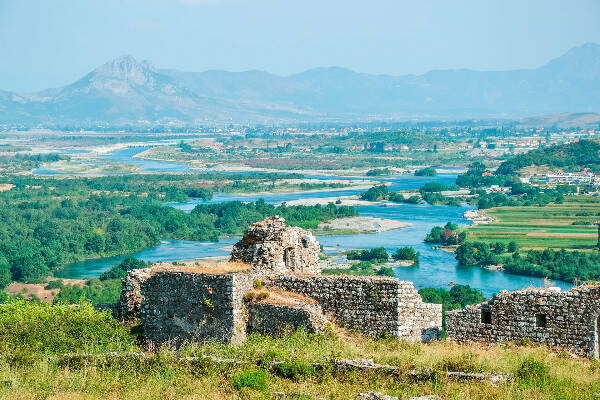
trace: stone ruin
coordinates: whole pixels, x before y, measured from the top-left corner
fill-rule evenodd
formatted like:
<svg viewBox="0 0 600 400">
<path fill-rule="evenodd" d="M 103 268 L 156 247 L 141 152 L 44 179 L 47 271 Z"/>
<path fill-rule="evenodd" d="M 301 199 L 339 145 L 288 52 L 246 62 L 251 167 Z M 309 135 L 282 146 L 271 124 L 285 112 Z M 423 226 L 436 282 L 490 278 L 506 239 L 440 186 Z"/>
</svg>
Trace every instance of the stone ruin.
<svg viewBox="0 0 600 400">
<path fill-rule="evenodd" d="M 231 261 L 246 263 L 252 265 L 254 271 L 267 274 L 272 273 L 320 273 L 319 262 L 320 245 L 310 232 L 298 227 L 287 227 L 284 218 L 275 216 L 256 223 L 250 226 L 240 241 L 234 245 L 231 255 Z"/>
<path fill-rule="evenodd" d="M 463 310 L 446 312 L 446 334 L 449 339 L 461 342 L 521 342 L 528 341 L 563 349 L 581 356 L 599 359 L 600 353 L 600 285 L 577 287 L 563 293 L 560 288 L 528 289 L 511 292 L 501 291 L 488 302 L 468 307 Z"/>
<path fill-rule="evenodd" d="M 186 341 L 200 341 L 215 340 L 226 343 L 240 343 L 250 331 L 277 336 L 302 328 L 309 332 L 322 332 L 329 322 L 375 337 L 390 335 L 409 341 L 429 341 L 440 337 L 442 321 L 442 305 L 424 303 L 412 283 L 393 278 L 373 276 L 337 276 L 321 275 L 318 264 L 320 246 L 310 232 L 296 227 L 287 227 L 283 218 L 273 217 L 252 225 L 234 246 L 229 262 L 212 266 L 179 266 L 160 264 L 144 269 L 129 271 L 123 283 L 120 301 L 113 307 L 122 319 L 139 318 L 145 335 L 150 342 L 180 344 Z M 581 356 L 600 359 L 600 286 L 587 285 L 563 292 L 558 288 L 528 289 L 512 292 L 502 291 L 487 302 L 446 313 L 446 335 L 449 340 L 461 342 L 531 342 L 561 348 Z"/>
<path fill-rule="evenodd" d="M 146 338 L 151 342 L 180 344 L 186 341 L 200 341 L 213 340 L 237 343 L 242 342 L 250 331 L 277 336 L 301 327 L 310 332 L 321 332 L 329 322 L 373 336 L 393 335 L 407 341 L 425 341 L 440 338 L 442 319 L 441 305 L 424 303 L 412 283 L 388 277 L 336 276 L 321 275 L 318 265 L 320 246 L 310 232 L 296 227 L 287 227 L 283 218 L 273 217 L 252 225 L 233 249 L 230 262 L 212 267 L 191 267 L 167 265 L 156 265 L 151 268 L 130 271 L 124 280 L 120 301 L 117 306 L 118 314 L 124 319 L 139 318 Z"/>
</svg>

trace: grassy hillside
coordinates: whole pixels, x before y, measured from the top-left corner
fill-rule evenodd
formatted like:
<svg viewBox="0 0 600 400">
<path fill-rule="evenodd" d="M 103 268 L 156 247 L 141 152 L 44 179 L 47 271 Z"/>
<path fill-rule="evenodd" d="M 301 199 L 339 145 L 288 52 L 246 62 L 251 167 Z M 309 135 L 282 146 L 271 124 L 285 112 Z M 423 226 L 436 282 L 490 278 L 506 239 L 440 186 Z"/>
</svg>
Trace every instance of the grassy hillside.
<svg viewBox="0 0 600 400">
<path fill-rule="evenodd" d="M 63 307 L 17 302 L 0 307 L 0 348 L 2 352 L 0 363 L 0 397 L 15 399 L 41 398 L 96 399 L 116 398 L 135 399 L 269 399 L 274 392 L 283 392 L 292 399 L 353 399 L 358 392 L 377 391 L 405 398 L 435 393 L 445 399 L 592 399 L 600 390 L 600 362 L 572 358 L 567 354 L 558 354 L 536 346 L 517 347 L 510 345 L 470 346 L 439 342 L 428 344 L 409 344 L 391 338 L 376 340 L 334 329 L 323 335 L 311 335 L 300 332 L 282 339 L 251 335 L 245 344 L 237 346 L 208 343 L 201 346 L 188 346 L 178 353 L 167 349 L 146 353 L 146 357 L 133 353 L 145 350 L 135 344 L 137 329 L 113 322 L 108 314 L 95 311 L 88 306 Z M 389 373 L 337 371 L 330 367 L 333 359 L 360 357 L 399 367 L 401 372 L 394 377 Z M 514 374 L 509 380 L 494 386 L 486 382 L 461 382 L 448 380 L 445 371 L 484 372 L 506 372 Z M 418 380 L 406 373 L 412 369 L 431 371 Z M 326 369 L 317 372 L 311 365 L 312 361 L 324 363 Z M 268 368 L 273 359 L 286 362 L 277 368 Z M 233 360 L 237 362 L 216 362 L 205 356 Z M 90 357 L 109 351 L 115 352 L 107 357 Z M 76 356 L 72 353 L 84 353 L 88 356 Z"/>
<path fill-rule="evenodd" d="M 582 140 L 578 142 L 549 147 L 532 151 L 512 157 L 500 165 L 495 173 L 501 175 L 510 175 L 525 167 L 546 165 L 553 168 L 560 168 L 566 171 L 579 171 L 588 168 L 595 172 L 600 172 L 600 144 L 594 141 Z"/>
</svg>

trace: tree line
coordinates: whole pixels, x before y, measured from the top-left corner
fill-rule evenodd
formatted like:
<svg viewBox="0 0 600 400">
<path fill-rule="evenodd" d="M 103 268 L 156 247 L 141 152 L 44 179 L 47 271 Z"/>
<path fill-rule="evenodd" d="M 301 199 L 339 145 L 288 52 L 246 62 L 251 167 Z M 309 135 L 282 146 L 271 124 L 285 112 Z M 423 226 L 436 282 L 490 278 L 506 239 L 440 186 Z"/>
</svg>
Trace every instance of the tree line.
<svg viewBox="0 0 600 400">
<path fill-rule="evenodd" d="M 89 258 L 129 254 L 160 243 L 161 238 L 196 240 L 216 240 L 220 237 L 241 234 L 250 224 L 269 216 L 279 214 L 290 224 L 312 229 L 321 223 L 342 216 L 354 216 L 358 213 L 353 207 L 319 206 L 273 206 L 261 201 L 253 203 L 232 202 L 212 205 L 199 205 L 190 213 L 162 205 L 166 202 L 182 200 L 184 188 L 168 186 L 162 177 L 137 175 L 135 179 L 128 177 L 116 177 L 72 179 L 45 179 L 18 177 L 5 180 L 17 186 L 0 194 L 0 286 L 6 286 L 10 281 L 39 282 L 68 263 Z M 173 176 L 176 185 L 186 181 Z M 220 179 L 229 179 L 221 175 Z"/>
</svg>

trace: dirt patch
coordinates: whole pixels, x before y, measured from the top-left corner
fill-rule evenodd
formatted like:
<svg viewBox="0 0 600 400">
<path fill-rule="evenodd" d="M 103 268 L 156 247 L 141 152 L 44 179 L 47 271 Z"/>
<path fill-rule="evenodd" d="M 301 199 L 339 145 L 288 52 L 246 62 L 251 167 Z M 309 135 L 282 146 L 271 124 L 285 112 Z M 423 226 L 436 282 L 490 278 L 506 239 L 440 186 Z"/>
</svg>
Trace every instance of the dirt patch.
<svg viewBox="0 0 600 400">
<path fill-rule="evenodd" d="M 8 191 L 9 190 L 15 187 L 15 185 L 13 184 L 0 184 L 0 192 Z"/>
<path fill-rule="evenodd" d="M 404 228 L 413 225 L 410 223 L 396 220 L 370 217 L 350 217 L 348 218 L 344 218 L 336 219 L 326 223 L 322 223 L 319 225 L 319 229 L 328 230 L 354 230 L 364 232 L 381 232 L 396 229 Z"/>
<path fill-rule="evenodd" d="M 266 287 L 262 289 L 254 289 L 248 292 L 247 296 L 252 297 L 252 301 L 259 303 L 289 306 L 297 306 L 305 304 L 319 304 L 313 298 L 307 297 L 297 293 L 282 290 L 269 287 Z M 262 293 L 268 293 L 268 297 L 262 299 L 258 296 Z"/>
<path fill-rule="evenodd" d="M 541 232 L 530 232 L 525 235 L 531 237 L 552 237 L 575 238 L 596 238 L 598 234 L 594 233 L 571 233 L 551 232 L 547 233 Z"/>
<path fill-rule="evenodd" d="M 223 263 L 200 265 L 176 265 L 169 263 L 165 263 L 155 264 L 151 269 L 151 273 L 170 271 L 171 272 L 180 272 L 206 274 L 221 274 L 248 271 L 253 267 L 249 264 L 238 262 L 223 262 Z"/>
<path fill-rule="evenodd" d="M 47 283 L 33 284 L 29 284 L 16 282 L 12 282 L 5 290 L 6 293 L 10 295 L 21 295 L 26 299 L 30 299 L 34 296 L 40 300 L 48 303 L 52 303 L 56 295 L 60 289 L 45 289 Z M 86 285 L 86 280 L 72 279 L 62 279 L 64 286 L 78 286 L 82 287 Z"/>
</svg>

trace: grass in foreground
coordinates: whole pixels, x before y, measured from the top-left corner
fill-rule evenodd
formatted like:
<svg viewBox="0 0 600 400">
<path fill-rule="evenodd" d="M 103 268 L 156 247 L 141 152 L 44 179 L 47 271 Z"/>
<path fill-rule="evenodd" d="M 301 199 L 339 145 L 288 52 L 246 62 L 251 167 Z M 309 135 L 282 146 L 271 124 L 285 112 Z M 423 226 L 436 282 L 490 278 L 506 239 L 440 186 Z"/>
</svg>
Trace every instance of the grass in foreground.
<svg viewBox="0 0 600 400">
<path fill-rule="evenodd" d="M 516 241 L 520 248 L 527 249 L 540 249 L 551 248 L 555 249 L 592 250 L 596 248 L 597 242 L 597 226 L 593 224 L 600 219 L 600 198 L 577 196 L 570 198 L 566 198 L 564 204 L 550 204 L 546 206 L 499 207 L 485 210 L 486 214 L 494 218 L 494 223 L 472 226 L 467 229 L 468 239 L 472 241 L 505 242 Z"/>
<path fill-rule="evenodd" d="M 470 346 L 441 342 L 429 344 L 410 344 L 390 338 L 377 340 L 333 330 L 323 335 L 312 335 L 302 332 L 280 339 L 251 334 L 245 343 L 237 346 L 212 343 L 186 346 L 180 353 L 165 348 L 146 357 L 101 358 L 83 361 L 63 358 L 62 353 L 94 353 L 143 351 L 136 344 L 135 328 L 130 328 L 111 320 L 109 314 L 95 311 L 87 304 L 70 307 L 42 305 L 19 301 L 0 307 L 0 346 L 2 353 L 0 360 L 0 397 L 13 399 L 30 398 L 87 398 L 162 399 L 190 398 L 207 399 L 269 399 L 273 392 L 283 392 L 292 398 L 353 399 L 358 392 L 379 391 L 404 398 L 427 394 L 437 394 L 446 399 L 596 399 L 600 391 L 600 362 L 576 359 L 550 352 L 543 347 L 485 346 Z M 453 371 L 478 372 L 512 372 L 515 378 L 496 386 L 480 382 L 450 382 L 441 374 L 433 373 L 434 379 L 415 381 L 407 376 L 392 376 L 374 373 L 336 372 L 332 369 L 317 372 L 309 363 L 314 362 L 328 363 L 337 358 L 357 358 L 372 358 L 377 362 L 399 366 L 401 370 L 433 368 L 436 372 Z M 207 355 L 238 360 L 237 364 L 223 364 L 204 359 L 193 361 L 182 360 L 181 356 Z M 275 371 L 266 367 L 274 360 L 287 362 Z M 302 393 L 309 393 L 314 397 L 302 397 Z"/>
</svg>

